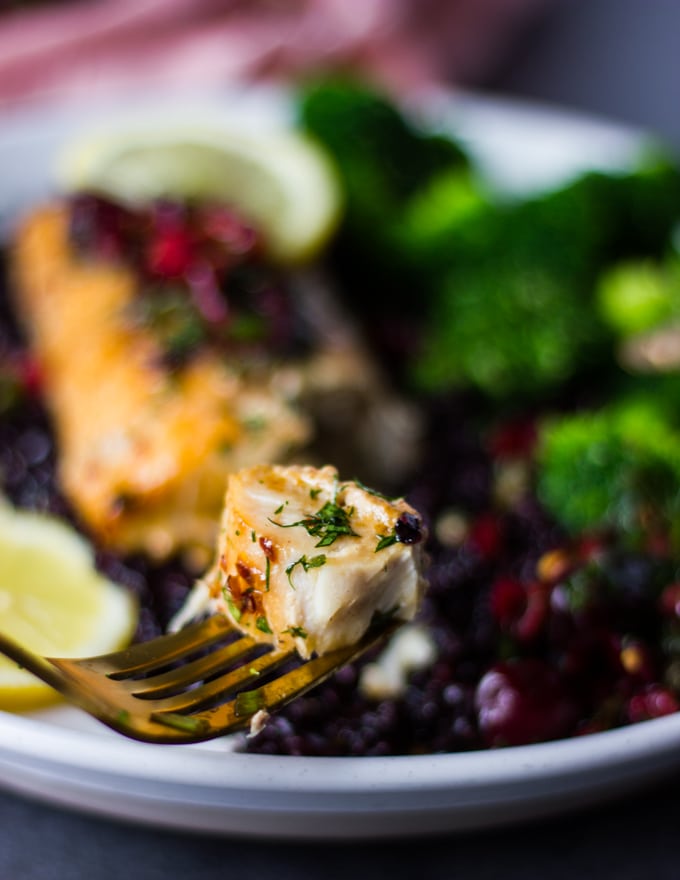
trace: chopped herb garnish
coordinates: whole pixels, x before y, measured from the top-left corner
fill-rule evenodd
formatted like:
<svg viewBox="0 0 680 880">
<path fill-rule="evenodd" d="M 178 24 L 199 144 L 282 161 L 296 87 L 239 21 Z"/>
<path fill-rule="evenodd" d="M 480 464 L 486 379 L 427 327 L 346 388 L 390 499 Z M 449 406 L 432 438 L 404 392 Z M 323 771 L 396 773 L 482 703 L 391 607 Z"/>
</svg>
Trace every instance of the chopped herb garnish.
<svg viewBox="0 0 680 880">
<path fill-rule="evenodd" d="M 234 602 L 230 595 L 225 594 L 225 598 L 227 606 L 231 615 L 236 622 L 240 622 L 242 616 L 242 612 Z"/>
<path fill-rule="evenodd" d="M 314 546 L 319 547 L 331 546 L 340 536 L 359 536 L 351 527 L 350 520 L 355 508 L 344 508 L 331 501 L 325 503 L 317 513 L 308 516 L 301 520 L 289 524 L 285 524 L 269 520 L 279 527 L 288 528 L 299 526 L 304 527 L 310 536 L 321 538 Z"/>
<path fill-rule="evenodd" d="M 265 698 L 261 688 L 258 688 L 253 690 L 241 692 L 237 696 L 234 703 L 234 709 L 235 715 L 240 717 L 253 715 L 265 706 Z"/>
<path fill-rule="evenodd" d="M 121 724 L 127 724 L 130 719 L 130 715 L 129 711 L 125 710 L 120 710 L 116 715 L 116 721 Z"/>
<path fill-rule="evenodd" d="M 326 558 L 325 554 L 320 554 L 309 559 L 304 555 L 290 565 L 285 570 L 290 584 L 293 589 L 295 589 L 292 580 L 292 573 L 296 566 L 300 565 L 306 573 L 310 568 L 318 568 L 322 566 L 326 563 Z"/>
<path fill-rule="evenodd" d="M 235 535 L 238 536 L 240 536 L 240 530 L 236 529 L 235 531 Z"/>
<path fill-rule="evenodd" d="M 292 626 L 283 631 L 284 634 L 289 634 L 294 637 L 299 638 L 305 639 L 309 636 L 302 626 Z"/>
<path fill-rule="evenodd" d="M 251 532 L 251 540 L 254 544 L 256 541 L 256 533 L 253 529 Z"/>
<path fill-rule="evenodd" d="M 209 724 L 207 720 L 203 718 L 182 715 L 175 713 L 153 713 L 151 718 L 155 721 L 169 727 L 182 731 L 199 734 L 208 730 Z"/>
<path fill-rule="evenodd" d="M 312 500 L 316 500 L 316 499 L 323 489 L 319 488 L 312 488 L 309 493 Z"/>
<path fill-rule="evenodd" d="M 276 515 L 282 512 L 285 506 L 285 505 L 289 502 L 285 501 L 274 511 L 275 516 Z"/>
<path fill-rule="evenodd" d="M 270 559 L 267 555 L 265 563 L 265 591 L 269 592 L 270 588 L 270 584 L 271 564 Z"/>
<path fill-rule="evenodd" d="M 258 616 L 256 620 L 256 628 L 261 631 L 268 634 L 274 634 L 265 616 Z"/>
<path fill-rule="evenodd" d="M 395 532 L 391 532 L 393 533 L 383 536 L 377 535 L 379 539 L 375 549 L 375 552 L 382 550 L 398 542 L 398 538 Z"/>
<path fill-rule="evenodd" d="M 251 432 L 255 432 L 262 431 L 267 425 L 267 419 L 261 415 L 253 415 L 244 420 L 243 424 L 246 429 Z"/>
</svg>

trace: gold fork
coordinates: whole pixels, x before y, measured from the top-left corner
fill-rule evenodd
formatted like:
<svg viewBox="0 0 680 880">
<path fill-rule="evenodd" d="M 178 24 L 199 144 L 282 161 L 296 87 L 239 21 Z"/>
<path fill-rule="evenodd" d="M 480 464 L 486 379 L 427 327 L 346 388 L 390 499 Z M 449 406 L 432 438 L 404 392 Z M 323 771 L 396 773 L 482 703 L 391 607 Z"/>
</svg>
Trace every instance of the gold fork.
<svg viewBox="0 0 680 880">
<path fill-rule="evenodd" d="M 33 653 L 0 633 L 0 651 L 58 691 L 68 700 L 113 729 L 129 737 L 146 742 L 176 744 L 205 741 L 248 727 L 258 711 L 273 712 L 312 688 L 397 628 L 393 622 L 373 628 L 356 644 L 303 662 L 293 650 L 272 648 L 235 628 L 225 616 L 215 615 L 171 634 L 106 655 L 80 659 L 46 658 Z"/>
</svg>

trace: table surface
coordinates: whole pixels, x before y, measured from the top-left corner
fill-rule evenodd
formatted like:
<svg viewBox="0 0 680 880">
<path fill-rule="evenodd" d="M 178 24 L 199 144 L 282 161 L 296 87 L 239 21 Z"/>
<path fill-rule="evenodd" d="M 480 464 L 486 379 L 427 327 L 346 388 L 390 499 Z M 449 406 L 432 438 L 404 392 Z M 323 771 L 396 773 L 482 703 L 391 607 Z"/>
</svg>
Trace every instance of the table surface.
<svg viewBox="0 0 680 880">
<path fill-rule="evenodd" d="M 0 796 L 0 877 L 21 880 L 114 880 L 188 878 L 200 880 L 222 876 L 248 880 L 266 880 L 323 876 L 324 880 L 344 880 L 356 876 L 403 878 L 420 877 L 435 880 L 451 877 L 512 880 L 590 880 L 628 880 L 677 878 L 680 861 L 680 805 L 677 795 L 680 779 L 679 773 L 656 786 L 599 807 L 544 821 L 488 831 L 375 843 L 284 843 L 197 836 L 117 823 L 57 809 L 7 794 Z"/>
<path fill-rule="evenodd" d="M 351 844 L 294 844 L 200 837 L 128 825 L 61 810 L 6 793 L 0 794 L 0 877 L 21 880 L 68 880 L 72 878 L 164 880 L 187 877 L 193 880 L 224 875 L 244 880 L 323 875 L 324 880 L 362 876 L 445 878 L 560 880 L 677 878 L 680 861 L 679 774 L 670 776 L 664 783 L 606 805 L 546 821 L 490 831 L 391 842 Z M 647 0 L 594 0 L 587 4 L 562 3 L 515 64 L 508 67 L 505 80 L 492 83 L 494 89 L 552 100 L 652 126 L 680 144 L 677 114 L 668 90 L 676 87 L 680 54 L 676 50 L 677 25 L 680 21 L 680 6 L 673 0 L 657 0 L 653 17 L 648 15 Z M 635 76 L 635 89 L 621 86 Z"/>
</svg>

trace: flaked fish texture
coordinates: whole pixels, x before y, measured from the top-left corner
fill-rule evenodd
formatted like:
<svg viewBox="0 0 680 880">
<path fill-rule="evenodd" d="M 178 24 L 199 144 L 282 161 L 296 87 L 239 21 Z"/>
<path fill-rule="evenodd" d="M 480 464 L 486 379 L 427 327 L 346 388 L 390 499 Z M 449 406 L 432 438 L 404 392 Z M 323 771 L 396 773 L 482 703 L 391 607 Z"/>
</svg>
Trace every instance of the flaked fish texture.
<svg viewBox="0 0 680 880">
<path fill-rule="evenodd" d="M 353 481 L 340 481 L 335 467 L 287 466 L 256 466 L 230 475 L 215 563 L 197 589 L 207 600 L 208 609 L 228 615 L 236 625 L 259 639 L 281 645 L 292 642 L 303 657 L 321 654 L 356 643 L 373 623 L 389 619 L 408 621 L 416 615 L 426 584 L 424 576 L 426 531 L 419 514 L 403 499 L 390 500 Z"/>
</svg>

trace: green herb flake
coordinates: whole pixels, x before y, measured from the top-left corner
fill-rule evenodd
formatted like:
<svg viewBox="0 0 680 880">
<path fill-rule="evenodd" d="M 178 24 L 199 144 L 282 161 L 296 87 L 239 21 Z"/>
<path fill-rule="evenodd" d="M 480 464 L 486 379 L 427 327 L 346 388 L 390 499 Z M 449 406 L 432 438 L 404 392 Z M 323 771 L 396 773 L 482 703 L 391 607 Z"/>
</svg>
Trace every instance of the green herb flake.
<svg viewBox="0 0 680 880">
<path fill-rule="evenodd" d="M 241 536 L 239 535 L 241 534 L 239 529 L 236 529 L 235 531 L 235 535 L 237 536 Z"/>
<path fill-rule="evenodd" d="M 238 694 L 234 702 L 234 712 L 237 717 L 252 716 L 266 705 L 264 694 L 261 688 L 256 689 L 242 692 Z"/>
<path fill-rule="evenodd" d="M 241 611 L 238 607 L 233 600 L 231 596 L 225 593 L 224 595 L 227 606 L 230 613 L 233 618 L 237 623 L 240 622 L 242 615 Z"/>
<path fill-rule="evenodd" d="M 261 615 L 256 618 L 256 628 L 262 632 L 269 634 L 274 634 L 265 616 Z"/>
<path fill-rule="evenodd" d="M 299 638 L 306 639 L 308 638 L 308 634 L 303 627 L 299 626 L 292 626 L 283 631 L 284 634 L 289 634 L 294 637 Z"/>
<path fill-rule="evenodd" d="M 251 532 L 251 541 L 254 543 L 256 543 L 257 538 L 256 537 L 256 533 L 253 529 Z"/>
<path fill-rule="evenodd" d="M 395 532 L 390 533 L 390 534 L 383 536 L 378 535 L 378 542 L 375 549 L 375 552 L 378 552 L 398 542 L 397 536 Z"/>
<path fill-rule="evenodd" d="M 116 715 L 116 719 L 117 723 L 124 725 L 128 724 L 130 720 L 130 715 L 129 711 L 125 710 L 120 710 Z"/>
<path fill-rule="evenodd" d="M 322 490 L 321 488 L 313 488 L 311 489 L 310 490 L 310 498 L 315 501 L 317 497 L 318 497 Z"/>
<path fill-rule="evenodd" d="M 315 546 L 324 547 L 332 545 L 339 537 L 346 536 L 360 537 L 350 526 L 350 519 L 354 512 L 354 507 L 344 508 L 333 502 L 328 501 L 315 514 L 309 515 L 303 519 L 289 524 L 285 524 L 270 520 L 273 524 L 283 528 L 290 528 L 300 526 L 306 529 L 309 535 L 320 539 Z"/>
<path fill-rule="evenodd" d="M 164 725 L 184 732 L 200 734 L 206 732 L 209 728 L 209 724 L 206 719 L 192 716 L 186 716 L 175 713 L 152 713 L 152 719 L 157 722 Z"/>
<path fill-rule="evenodd" d="M 289 503 L 286 499 L 274 512 L 274 514 L 277 515 L 281 513 L 286 505 Z"/>
<path fill-rule="evenodd" d="M 292 589 L 296 589 L 292 581 L 292 573 L 296 566 L 300 565 L 306 573 L 310 568 L 318 568 L 324 565 L 327 560 L 325 554 L 320 554 L 309 559 L 304 555 L 287 567 L 285 571 Z"/>
<path fill-rule="evenodd" d="M 269 593 L 270 587 L 271 564 L 268 556 L 267 555 L 265 563 L 265 591 Z"/>
<path fill-rule="evenodd" d="M 262 431 L 267 427 L 267 419 L 261 415 L 254 415 L 245 419 L 243 423 L 244 426 L 247 431 L 254 433 Z"/>
</svg>

